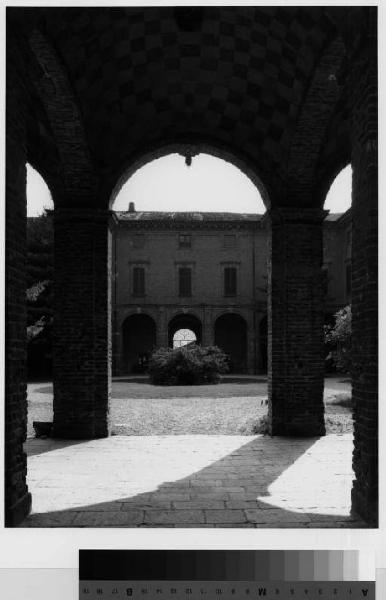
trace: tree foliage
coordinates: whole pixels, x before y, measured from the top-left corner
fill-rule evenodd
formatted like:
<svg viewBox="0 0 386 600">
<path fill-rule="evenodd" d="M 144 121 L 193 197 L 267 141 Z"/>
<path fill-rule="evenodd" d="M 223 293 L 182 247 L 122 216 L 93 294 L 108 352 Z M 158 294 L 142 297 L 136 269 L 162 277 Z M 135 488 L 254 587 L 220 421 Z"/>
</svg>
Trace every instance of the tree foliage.
<svg viewBox="0 0 386 600">
<path fill-rule="evenodd" d="M 349 305 L 340 310 L 335 315 L 335 324 L 332 326 L 327 326 L 325 329 L 325 341 L 329 349 L 332 360 L 337 370 L 346 373 L 351 373 L 352 366 L 351 349 L 352 316 L 351 311 L 351 306 Z"/>
<path fill-rule="evenodd" d="M 161 348 L 155 351 L 151 356 L 149 363 L 149 375 L 152 383 L 158 385 L 186 385 L 215 384 L 219 382 L 220 378 L 220 374 L 228 371 L 228 361 L 224 352 L 216 346 L 211 346 L 205 347 L 194 344 L 189 345 L 174 349 L 168 348 Z"/>
</svg>

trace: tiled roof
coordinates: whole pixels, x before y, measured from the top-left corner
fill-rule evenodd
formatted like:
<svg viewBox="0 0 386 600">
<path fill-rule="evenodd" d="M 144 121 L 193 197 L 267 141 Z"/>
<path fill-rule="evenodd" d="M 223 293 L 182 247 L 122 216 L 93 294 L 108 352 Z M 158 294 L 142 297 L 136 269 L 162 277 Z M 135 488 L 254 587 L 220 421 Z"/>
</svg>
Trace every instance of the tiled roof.
<svg viewBox="0 0 386 600">
<path fill-rule="evenodd" d="M 154 211 L 144 212 L 140 211 L 136 212 L 130 212 L 118 211 L 114 213 L 119 221 L 154 221 L 158 222 L 163 221 L 176 221 L 215 222 L 259 222 L 263 216 L 262 214 L 232 213 L 204 212 L 158 212 Z"/>
</svg>

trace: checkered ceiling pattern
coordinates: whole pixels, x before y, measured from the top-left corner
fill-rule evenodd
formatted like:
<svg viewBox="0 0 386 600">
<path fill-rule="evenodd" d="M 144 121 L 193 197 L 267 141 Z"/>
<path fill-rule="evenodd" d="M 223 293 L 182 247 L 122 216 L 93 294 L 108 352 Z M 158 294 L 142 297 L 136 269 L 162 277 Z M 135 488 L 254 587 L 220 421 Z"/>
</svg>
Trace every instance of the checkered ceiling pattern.
<svg viewBox="0 0 386 600">
<path fill-rule="evenodd" d="M 314 71 L 325 48 L 337 32 L 321 7 L 204 7 L 193 32 L 181 27 L 173 7 L 151 7 L 145 8 L 40 8 L 40 28 L 55 48 L 67 72 L 82 114 L 88 144 L 96 166 L 110 186 L 114 185 L 123 168 L 144 151 L 165 143 L 182 140 L 216 142 L 244 158 L 255 167 L 268 189 L 275 190 L 275 182 L 286 179 L 286 167 L 290 145 L 303 100 Z"/>
</svg>

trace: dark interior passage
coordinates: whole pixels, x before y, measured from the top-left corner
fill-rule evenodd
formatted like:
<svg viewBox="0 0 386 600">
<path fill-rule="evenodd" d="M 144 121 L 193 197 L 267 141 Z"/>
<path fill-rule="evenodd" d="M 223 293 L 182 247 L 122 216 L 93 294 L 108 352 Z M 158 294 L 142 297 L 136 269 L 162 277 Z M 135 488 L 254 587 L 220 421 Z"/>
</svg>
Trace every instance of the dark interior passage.
<svg viewBox="0 0 386 600">
<path fill-rule="evenodd" d="M 143 314 L 129 316 L 124 322 L 122 326 L 122 368 L 121 372 L 125 374 L 132 373 L 138 373 L 146 371 L 149 358 L 156 344 L 156 326 L 154 321 L 150 316 Z"/>
<path fill-rule="evenodd" d="M 221 348 L 229 357 L 230 372 L 235 373 L 245 373 L 247 368 L 247 326 L 244 318 L 236 314 L 231 313 L 220 316 L 215 323 L 215 344 Z"/>
</svg>

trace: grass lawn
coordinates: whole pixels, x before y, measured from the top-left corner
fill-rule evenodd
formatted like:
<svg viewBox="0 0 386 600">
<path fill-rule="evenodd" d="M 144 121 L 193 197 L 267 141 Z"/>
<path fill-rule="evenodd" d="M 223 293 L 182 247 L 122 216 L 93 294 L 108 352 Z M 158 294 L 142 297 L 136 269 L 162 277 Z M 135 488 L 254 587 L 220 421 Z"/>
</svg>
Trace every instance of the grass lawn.
<svg viewBox="0 0 386 600">
<path fill-rule="evenodd" d="M 257 423 L 267 412 L 267 384 L 265 378 L 257 377 L 213 385 L 191 386 L 154 386 L 141 380 L 114 379 L 112 387 L 111 416 L 113 434 L 126 435 L 213 434 L 253 435 Z M 350 396 L 351 387 L 346 378 L 326 378 L 325 387 L 326 421 L 328 433 L 346 433 L 352 430 L 351 408 L 347 400 Z M 28 435 L 33 436 L 32 420 L 52 420 L 52 384 L 34 383 L 28 385 Z"/>
</svg>

